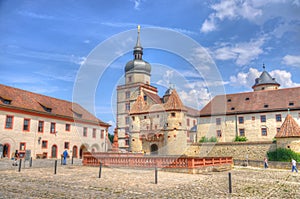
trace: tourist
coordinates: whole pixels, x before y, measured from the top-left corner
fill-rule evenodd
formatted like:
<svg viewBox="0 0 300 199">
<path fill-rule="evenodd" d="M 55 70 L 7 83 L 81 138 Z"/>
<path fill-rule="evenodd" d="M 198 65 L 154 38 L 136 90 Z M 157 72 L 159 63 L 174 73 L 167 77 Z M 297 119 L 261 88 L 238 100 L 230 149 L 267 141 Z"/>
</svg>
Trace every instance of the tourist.
<svg viewBox="0 0 300 199">
<path fill-rule="evenodd" d="M 298 171 L 296 166 L 296 162 L 293 158 L 292 161 L 292 172 L 294 172 L 294 169 L 297 173 Z"/>
<path fill-rule="evenodd" d="M 68 156 L 68 153 L 66 149 L 63 153 L 63 165 L 66 165 L 66 160 Z"/>
<path fill-rule="evenodd" d="M 268 167 L 268 159 L 266 158 L 264 158 L 264 168 L 267 169 Z"/>
<path fill-rule="evenodd" d="M 18 150 L 16 150 L 14 155 L 14 159 L 13 166 L 18 166 L 17 162 L 19 155 Z"/>
</svg>

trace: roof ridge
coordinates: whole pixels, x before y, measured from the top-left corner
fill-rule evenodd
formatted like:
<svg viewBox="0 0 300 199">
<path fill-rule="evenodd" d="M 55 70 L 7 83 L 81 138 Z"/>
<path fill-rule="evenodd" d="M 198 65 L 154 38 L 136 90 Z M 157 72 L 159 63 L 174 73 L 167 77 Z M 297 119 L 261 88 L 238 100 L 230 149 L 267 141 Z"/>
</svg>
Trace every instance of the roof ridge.
<svg viewBox="0 0 300 199">
<path fill-rule="evenodd" d="M 69 101 L 64 99 L 61 99 L 47 95 L 41 94 L 42 93 L 38 93 L 31 91 L 30 91 L 23 89 L 15 87 L 9 86 L 2 84 L 0 84 L 0 86 L 2 86 L 12 89 L 18 90 L 23 92 L 30 93 L 34 95 L 38 95 L 43 96 L 49 98 L 50 98 L 61 101 L 65 101 L 65 102 L 78 104 L 79 103 Z"/>
</svg>

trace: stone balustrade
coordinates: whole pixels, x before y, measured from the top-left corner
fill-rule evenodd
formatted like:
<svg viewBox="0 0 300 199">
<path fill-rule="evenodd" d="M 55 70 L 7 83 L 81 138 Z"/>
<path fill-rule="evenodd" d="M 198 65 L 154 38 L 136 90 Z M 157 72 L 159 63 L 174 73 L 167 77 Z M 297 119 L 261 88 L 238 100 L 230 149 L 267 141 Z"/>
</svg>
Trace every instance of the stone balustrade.
<svg viewBox="0 0 300 199">
<path fill-rule="evenodd" d="M 140 153 L 97 153 L 83 152 L 83 165 L 88 166 L 99 166 L 101 161 L 103 166 L 120 167 L 128 167 L 151 168 L 155 168 L 153 167 L 162 168 L 183 168 L 188 169 L 199 168 L 207 166 L 212 166 L 228 164 L 232 165 L 233 161 L 232 157 L 196 157 L 178 156 L 180 157 L 174 156 L 145 156 Z"/>
</svg>

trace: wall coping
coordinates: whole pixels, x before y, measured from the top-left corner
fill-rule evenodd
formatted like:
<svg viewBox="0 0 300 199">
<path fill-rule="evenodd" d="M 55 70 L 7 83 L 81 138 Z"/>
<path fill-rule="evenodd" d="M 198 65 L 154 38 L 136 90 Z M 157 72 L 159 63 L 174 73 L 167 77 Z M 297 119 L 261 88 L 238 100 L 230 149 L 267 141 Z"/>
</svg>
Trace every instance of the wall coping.
<svg viewBox="0 0 300 199">
<path fill-rule="evenodd" d="M 211 142 L 201 143 L 193 143 L 189 145 L 192 146 L 212 146 L 217 145 L 217 146 L 234 145 L 262 145 L 275 144 L 277 144 L 272 142 L 274 141 L 252 141 L 250 142 L 213 142 L 209 143 Z"/>
</svg>

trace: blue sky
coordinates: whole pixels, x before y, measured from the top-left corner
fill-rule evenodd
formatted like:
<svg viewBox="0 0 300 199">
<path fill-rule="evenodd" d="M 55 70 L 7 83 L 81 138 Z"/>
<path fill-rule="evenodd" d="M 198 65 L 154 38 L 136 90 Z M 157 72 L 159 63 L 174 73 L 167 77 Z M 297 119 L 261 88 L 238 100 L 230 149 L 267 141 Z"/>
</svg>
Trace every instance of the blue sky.
<svg viewBox="0 0 300 199">
<path fill-rule="evenodd" d="M 119 34 L 129 31 L 130 35 L 120 45 L 128 45 L 129 49 L 133 48 L 135 44 L 137 24 L 141 24 L 141 43 L 145 46 L 143 58 L 152 64 L 152 73 L 151 80 L 153 85 L 158 87 L 161 96 L 169 86 L 174 84 L 185 104 L 199 109 L 214 96 L 213 87 L 217 86 L 222 88 L 225 93 L 233 93 L 250 91 L 256 77 L 261 74 L 263 62 L 268 72 L 281 84 L 281 88 L 300 86 L 300 0 L 249 0 L 209 1 L 195 0 L 185 1 L 163 0 L 159 1 L 141 0 L 114 0 L 108 1 L 100 0 L 96 1 L 54 0 L 27 1 L 1 0 L 0 5 L 0 70 L 0 83 L 19 88 L 70 101 L 74 100 L 74 88 L 80 80 L 80 75 L 84 66 L 99 48 L 103 54 L 112 52 L 118 55 L 110 64 L 105 67 L 100 77 L 95 79 L 97 86 L 94 91 L 94 101 L 87 100 L 83 105 L 101 119 L 114 125 L 115 89 L 117 85 L 121 84 L 125 65 L 132 57 L 132 52 L 118 53 L 118 49 L 111 48 L 104 53 L 102 48 L 104 42 Z M 152 38 L 147 36 L 147 28 L 167 30 L 178 33 L 191 39 L 199 44 L 207 53 L 205 58 L 201 53 L 195 52 L 196 61 L 211 58 L 221 78 L 217 81 L 212 81 L 209 77 L 196 70 L 194 65 L 184 58 L 163 49 L 146 48 L 153 42 L 162 43 L 167 39 L 157 36 Z M 182 46 L 175 41 L 174 46 Z"/>
</svg>

